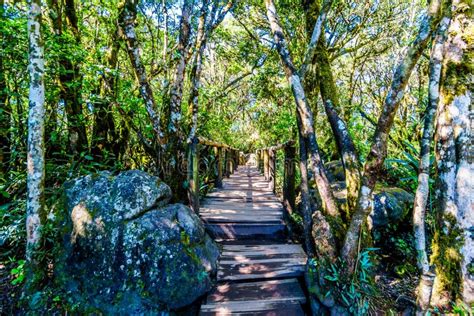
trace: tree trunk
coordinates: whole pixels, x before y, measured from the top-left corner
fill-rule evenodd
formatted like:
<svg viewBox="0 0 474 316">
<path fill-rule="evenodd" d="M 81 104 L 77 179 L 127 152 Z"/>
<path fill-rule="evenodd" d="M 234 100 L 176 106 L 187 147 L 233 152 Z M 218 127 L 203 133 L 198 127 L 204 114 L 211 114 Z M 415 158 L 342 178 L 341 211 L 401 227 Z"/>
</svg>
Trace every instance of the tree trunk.
<svg viewBox="0 0 474 316">
<path fill-rule="evenodd" d="M 161 130 L 159 116 L 156 111 L 156 106 L 152 89 L 147 76 L 144 65 L 142 64 L 141 59 L 139 45 L 136 35 L 135 28 L 135 24 L 137 12 L 136 7 L 139 0 L 125 0 L 125 2 L 121 4 L 120 10 L 119 23 L 126 40 L 127 51 L 132 65 L 133 70 L 138 80 L 140 88 L 140 92 L 145 104 L 147 112 L 153 126 L 156 140 L 160 142 L 163 136 Z"/>
<path fill-rule="evenodd" d="M 170 92 L 170 97 L 167 121 L 168 122 L 167 131 L 170 136 L 169 142 L 175 142 L 177 141 L 182 142 L 182 131 L 180 131 L 181 111 L 181 104 L 184 80 L 187 62 L 187 57 L 189 49 L 189 42 L 191 30 L 190 22 L 190 18 L 192 11 L 192 0 L 184 0 L 182 8 L 182 13 L 180 21 L 180 30 L 177 51 L 179 58 Z"/>
<path fill-rule="evenodd" d="M 80 97 L 80 93 L 82 84 L 82 77 L 79 66 L 71 61 L 70 57 L 62 53 L 58 62 L 60 66 L 59 74 L 60 88 L 60 98 L 63 100 L 68 123 L 69 144 L 69 150 L 75 155 L 88 150 L 88 143 L 85 123 L 83 119 L 83 115 L 82 102 Z M 62 46 L 68 47 L 71 44 L 64 38 L 63 34 L 64 30 L 62 18 L 62 14 L 58 0 L 49 0 L 50 17 L 52 24 L 58 43 Z M 74 4 L 73 0 L 67 0 L 65 8 L 65 12 L 76 41 L 76 44 L 80 44 L 80 38 Z"/>
<path fill-rule="evenodd" d="M 208 1 L 203 1 L 196 38 L 195 50 L 195 54 L 192 67 L 190 76 L 192 85 L 190 94 L 189 99 L 188 106 L 192 113 L 191 128 L 188 137 L 188 142 L 189 144 L 196 135 L 198 124 L 199 98 L 200 80 L 202 69 L 202 60 L 207 40 L 206 27 L 206 20 L 208 15 L 209 7 Z"/>
<path fill-rule="evenodd" d="M 323 205 L 323 209 L 325 213 L 333 217 L 339 218 L 340 216 L 322 161 L 320 155 L 316 137 L 314 130 L 313 115 L 306 99 L 305 93 L 299 76 L 293 64 L 284 35 L 283 31 L 278 20 L 276 9 L 272 0 L 266 0 L 267 13 L 277 50 L 280 56 L 287 79 L 289 82 L 295 101 L 297 110 L 297 114 L 301 120 L 300 129 L 303 138 L 307 144 L 308 157 L 310 158 L 312 169 L 316 183 Z"/>
<path fill-rule="evenodd" d="M 371 148 L 367 157 L 358 197 L 357 205 L 345 238 L 341 254 L 345 262 L 347 262 L 349 275 L 354 271 L 355 263 L 358 253 L 359 240 L 362 233 L 362 227 L 371 211 L 373 200 L 372 193 L 385 159 L 387 150 L 387 141 L 389 132 L 393 124 L 394 117 L 403 98 L 405 88 L 413 69 L 422 53 L 425 49 L 431 37 L 433 30 L 437 28 L 440 8 L 441 5 L 440 0 L 434 0 L 430 5 L 428 13 L 422 21 L 416 38 L 413 43 L 409 46 L 407 51 L 399 63 L 393 77 L 391 86 L 386 98 L 383 109 L 378 121 Z"/>
<path fill-rule="evenodd" d="M 335 109 L 340 109 L 338 94 L 334 78 L 333 78 L 331 65 L 327 54 L 327 50 L 324 38 L 323 37 L 318 46 L 318 50 L 317 59 L 319 67 L 320 87 L 321 95 L 326 113 L 333 133 L 345 172 L 345 179 L 347 190 L 347 214 L 349 219 L 356 207 L 361 178 L 361 168 L 355 146 L 349 132 L 346 124 Z"/>
<path fill-rule="evenodd" d="M 27 294 L 35 293 L 38 289 L 38 284 L 42 279 L 44 275 L 44 270 L 38 265 L 40 264 L 37 252 L 41 244 L 41 231 L 44 220 L 44 193 L 45 171 L 44 151 L 45 147 L 44 136 L 44 124 L 45 112 L 44 103 L 45 99 L 44 78 L 44 51 L 41 33 L 41 0 L 31 0 L 29 3 L 28 26 L 29 46 L 29 66 L 28 68 L 30 77 L 29 100 L 28 129 L 27 172 L 27 194 L 26 227 L 27 236 L 26 247 L 26 279 L 25 290 Z"/>
<path fill-rule="evenodd" d="M 100 98 L 96 104 L 96 108 L 94 112 L 94 121 L 93 136 L 91 142 L 91 151 L 93 155 L 100 158 L 104 156 L 103 152 L 113 152 L 115 157 L 118 158 L 119 152 L 118 147 L 115 143 L 118 141 L 118 137 L 115 124 L 112 113 L 113 105 L 116 104 L 116 94 L 114 91 L 115 85 L 117 78 L 116 71 L 117 73 L 118 54 L 120 46 L 118 25 L 111 37 L 109 50 L 107 56 L 108 70 L 102 75 L 100 85 Z"/>
<path fill-rule="evenodd" d="M 447 309 L 452 301 L 461 300 L 469 307 L 474 303 L 474 277 L 473 273 L 474 251 L 474 240 L 472 236 L 472 228 L 474 224 L 474 169 L 472 146 L 472 80 L 473 72 L 472 61 L 474 56 L 472 31 L 474 27 L 472 11 L 467 2 L 455 0 L 452 7 L 452 19 L 448 31 L 448 38 L 445 47 L 440 98 L 435 137 L 438 178 L 436 187 L 438 220 L 433 245 L 433 253 L 432 260 L 436 267 L 436 273 L 431 300 L 431 305 Z"/>
<path fill-rule="evenodd" d="M 307 254 L 312 258 L 315 254 L 315 250 L 314 241 L 312 237 L 311 231 L 312 227 L 312 208 L 308 181 L 309 177 L 308 176 L 307 163 L 308 157 L 307 153 L 306 142 L 303 136 L 302 132 L 301 121 L 297 114 L 297 121 L 299 133 L 299 154 L 300 156 L 299 163 L 301 178 L 300 186 L 301 196 L 301 212 L 303 216 L 303 225 L 305 246 Z"/>
<path fill-rule="evenodd" d="M 206 47 L 207 41 L 213 31 L 222 21 L 226 15 L 233 7 L 235 3 L 234 1 L 229 1 L 225 7 L 221 11 L 219 15 L 214 20 L 214 14 L 217 10 L 218 4 L 213 2 L 209 24 L 206 25 L 206 21 L 209 14 L 209 5 L 208 1 L 203 1 L 196 38 L 195 51 L 195 55 L 193 65 L 191 72 L 191 78 L 192 86 L 188 102 L 192 115 L 192 120 L 190 132 L 188 138 L 188 142 L 193 139 L 196 135 L 198 124 L 199 98 L 199 94 L 202 66 L 202 62 L 204 51 Z"/>
<path fill-rule="evenodd" d="M 415 196 L 415 200 L 413 212 L 413 224 L 415 240 L 415 247 L 417 254 L 417 261 L 418 267 L 421 273 L 420 282 L 418 287 L 417 306 L 417 314 L 423 315 L 429 307 L 431 292 L 433 281 L 433 274 L 430 270 L 426 248 L 425 221 L 425 215 L 429 193 L 430 156 L 434 125 L 435 114 L 438 106 L 442 61 L 443 63 L 443 47 L 446 40 L 447 31 L 450 21 L 450 12 L 443 12 L 444 17 L 441 21 L 434 39 L 431 54 L 429 68 L 430 68 L 429 79 L 429 98 L 427 107 L 425 111 L 425 116 L 423 133 L 421 141 L 419 166 L 418 177 L 418 185 Z"/>
<path fill-rule="evenodd" d="M 321 31 L 325 17 L 331 5 L 331 1 L 325 1 L 321 9 L 318 1 L 305 1 L 306 25 L 307 33 L 311 33 L 311 40 L 306 51 L 305 59 L 300 71 L 300 75 L 304 80 L 305 92 L 312 92 L 311 99 L 316 102 L 317 94 L 316 92 L 320 91 L 326 113 L 328 117 L 332 131 L 335 137 L 338 150 L 345 170 L 347 193 L 347 218 L 350 218 L 351 210 L 354 210 L 356 205 L 361 176 L 360 172 L 361 168 L 352 138 L 351 138 L 345 123 L 336 112 L 339 107 L 338 93 L 332 73 L 331 65 L 327 53 L 326 42 L 324 36 Z M 312 86 L 316 83 L 317 87 Z M 312 65 L 309 64 L 311 60 Z"/>
</svg>

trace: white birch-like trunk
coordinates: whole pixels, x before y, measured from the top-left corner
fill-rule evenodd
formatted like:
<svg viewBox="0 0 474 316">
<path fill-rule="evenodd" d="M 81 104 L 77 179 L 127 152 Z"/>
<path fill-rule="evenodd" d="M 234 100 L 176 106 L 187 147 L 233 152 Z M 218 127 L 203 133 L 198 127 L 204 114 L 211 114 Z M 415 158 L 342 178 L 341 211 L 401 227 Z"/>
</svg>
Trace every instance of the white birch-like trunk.
<svg viewBox="0 0 474 316">
<path fill-rule="evenodd" d="M 181 103 L 187 62 L 188 58 L 187 57 L 189 50 L 189 41 L 191 29 L 190 23 L 190 19 L 192 11 L 192 0 L 184 0 L 182 8 L 182 14 L 180 22 L 180 29 L 179 40 L 177 50 L 178 50 L 179 58 L 175 71 L 174 78 L 171 86 L 170 93 L 169 116 L 167 129 L 168 133 L 175 136 L 175 141 L 181 141 L 180 124 L 182 115 L 181 110 Z"/>
<path fill-rule="evenodd" d="M 27 291 L 32 291 L 38 278 L 35 276 L 39 272 L 38 261 L 35 254 L 41 243 L 42 216 L 44 205 L 45 157 L 45 145 L 44 136 L 45 128 L 44 124 L 45 114 L 44 104 L 45 100 L 44 77 L 44 51 L 41 33 L 41 0 L 32 0 L 29 2 L 28 25 L 29 47 L 29 64 L 28 69 L 30 78 L 29 97 L 28 130 L 27 169 L 27 209 L 26 224 L 27 240 L 26 249 L 27 271 Z"/>
<path fill-rule="evenodd" d="M 300 131 L 307 142 L 307 152 L 312 164 L 311 165 L 319 194 L 320 194 L 324 209 L 327 215 L 339 218 L 340 214 L 331 188 L 325 172 L 320 154 L 314 129 L 313 118 L 313 114 L 307 101 L 300 77 L 293 64 L 284 35 L 283 31 L 279 22 L 275 6 L 272 0 L 266 0 L 267 15 L 274 38 L 278 52 L 282 61 L 284 70 L 296 103 L 297 114 L 300 118 L 301 125 Z"/>
<path fill-rule="evenodd" d="M 342 255 L 348 266 L 348 272 L 352 274 L 358 254 L 358 246 L 362 228 L 366 220 L 372 209 L 373 199 L 372 193 L 374 188 L 387 153 L 387 145 L 388 135 L 392 126 L 395 115 L 404 95 L 407 84 L 413 69 L 417 63 L 422 53 L 427 46 L 431 37 L 433 30 L 437 28 L 437 22 L 441 6 L 441 0 L 435 0 L 430 3 L 430 7 L 426 16 L 421 22 L 417 36 L 413 42 L 408 48 L 405 54 L 399 62 L 393 77 L 391 86 L 386 98 L 382 112 L 379 118 L 375 133 L 373 137 L 371 148 L 367 157 L 363 175 L 356 209 L 346 234 L 342 250 Z"/>
<path fill-rule="evenodd" d="M 413 224 L 415 240 L 415 247 L 417 254 L 417 264 L 420 271 L 420 280 L 417 291 L 417 314 L 422 316 L 429 306 L 434 275 L 430 269 L 426 248 L 425 220 L 425 216 L 429 194 L 430 153 L 431 143 L 433 138 L 434 122 L 436 111 L 438 106 L 440 85 L 441 71 L 443 59 L 443 50 L 447 31 L 450 21 L 450 12 L 443 12 L 443 17 L 440 23 L 434 40 L 430 58 L 429 89 L 429 96 L 428 105 L 425 114 L 424 128 L 421 143 L 418 180 L 418 186 L 416 192 L 413 213 Z"/>
<path fill-rule="evenodd" d="M 448 37 L 444 52 L 444 60 L 439 109 L 437 118 L 436 133 L 436 154 L 438 174 L 437 191 L 438 205 L 437 210 L 440 218 L 437 234 L 438 238 L 434 240 L 432 260 L 436 266 L 436 272 L 431 299 L 431 306 L 447 307 L 451 301 L 461 300 L 468 306 L 474 305 L 474 236 L 472 231 L 474 226 L 474 167 L 472 141 L 473 93 L 472 95 L 473 75 L 472 61 L 474 52 L 474 41 L 472 36 L 474 27 L 473 16 L 468 4 L 463 1 L 455 0 L 452 4 L 452 19 L 448 31 Z M 452 297 L 453 292 L 456 296 Z"/>
</svg>

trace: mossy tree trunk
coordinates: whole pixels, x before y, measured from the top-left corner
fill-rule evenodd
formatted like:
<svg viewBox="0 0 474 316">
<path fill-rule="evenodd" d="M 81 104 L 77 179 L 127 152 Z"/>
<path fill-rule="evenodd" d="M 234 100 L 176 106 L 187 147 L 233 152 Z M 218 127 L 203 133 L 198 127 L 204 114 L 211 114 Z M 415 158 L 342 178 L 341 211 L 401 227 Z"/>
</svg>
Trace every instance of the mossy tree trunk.
<svg viewBox="0 0 474 316">
<path fill-rule="evenodd" d="M 96 157 L 100 158 L 105 156 L 105 152 L 112 152 L 117 160 L 120 153 L 120 145 L 118 144 L 120 138 L 117 132 L 113 116 L 113 108 L 116 104 L 116 94 L 115 89 L 118 76 L 117 75 L 118 54 L 120 47 L 118 22 L 115 23 L 116 29 L 110 37 L 110 41 L 106 59 L 108 66 L 101 78 L 100 85 L 100 97 L 98 101 L 95 105 L 94 118 L 94 124 L 91 142 L 91 151 Z"/>
<path fill-rule="evenodd" d="M 210 11 L 209 9 L 209 1 L 203 1 L 201 11 L 194 50 L 195 50 L 195 54 L 191 71 L 191 76 L 190 74 L 192 85 L 188 105 L 191 115 L 191 126 L 188 138 L 188 144 L 196 135 L 198 124 L 199 100 L 199 91 L 201 83 L 201 77 L 203 57 L 207 42 L 208 39 L 213 31 L 222 21 L 230 10 L 234 7 L 235 1 L 229 1 L 225 7 L 220 12 L 217 16 L 215 16 L 218 11 L 218 3 L 213 3 Z"/>
<path fill-rule="evenodd" d="M 145 103 L 145 107 L 152 124 L 155 133 L 155 137 L 158 142 L 162 139 L 162 135 L 159 116 L 157 112 L 156 105 L 152 89 L 148 79 L 146 71 L 141 59 L 138 41 L 135 30 L 135 24 L 137 13 L 137 8 L 138 0 L 126 0 L 121 4 L 120 11 L 119 23 L 126 41 L 127 50 L 132 66 L 134 73 L 138 80 L 140 88 L 140 93 Z"/>
<path fill-rule="evenodd" d="M 66 52 L 62 52 L 58 61 L 60 66 L 59 72 L 60 92 L 60 98 L 63 100 L 66 112 L 68 124 L 69 149 L 76 157 L 82 152 L 88 151 L 88 141 L 81 98 L 82 78 L 79 63 L 70 56 L 74 55 Z M 55 37 L 58 43 L 66 47 L 71 46 L 71 44 L 80 46 L 81 42 L 77 16 L 75 10 L 75 4 L 73 0 L 67 0 L 64 7 L 56 0 L 48 0 L 49 13 Z M 74 38 L 74 43 L 71 43 L 65 33 L 71 31 Z M 63 8 L 64 10 L 65 19 L 63 19 Z"/>
<path fill-rule="evenodd" d="M 400 61 L 393 76 L 391 86 L 386 98 L 382 112 L 379 118 L 372 142 L 371 148 L 367 157 L 356 205 L 349 227 L 346 234 L 341 254 L 348 267 L 348 273 L 353 273 L 358 253 L 358 246 L 361 233 L 363 227 L 371 210 L 373 198 L 372 193 L 383 166 L 387 153 L 387 147 L 388 135 L 393 124 L 394 118 L 400 104 L 403 98 L 405 89 L 411 74 L 421 55 L 426 48 L 433 32 L 437 27 L 439 20 L 439 15 L 441 4 L 441 0 L 434 0 L 430 4 L 427 14 L 421 22 L 418 33 L 415 39 L 408 48 L 405 54 Z"/>
<path fill-rule="evenodd" d="M 178 61 L 176 67 L 173 81 L 171 86 L 169 104 L 165 118 L 167 123 L 167 131 L 169 142 L 176 142 L 183 143 L 183 136 L 180 124 L 182 115 L 181 110 L 181 103 L 183 92 L 183 88 L 188 57 L 190 46 L 189 42 L 191 33 L 191 28 L 190 21 L 193 5 L 193 1 L 189 0 L 183 0 L 182 13 L 180 21 L 178 45 L 177 50 Z"/>
<path fill-rule="evenodd" d="M 420 280 L 417 292 L 417 314 L 423 315 L 429 306 L 433 281 L 433 274 L 429 265 L 426 247 L 425 220 L 425 215 L 429 194 L 430 161 L 431 145 L 433 137 L 435 114 L 438 107 L 442 64 L 443 60 L 443 49 L 451 17 L 450 15 L 451 11 L 449 5 L 442 9 L 449 9 L 443 12 L 443 16 L 434 39 L 430 57 L 429 72 L 429 98 L 425 113 L 424 127 L 421 142 L 418 176 L 418 184 L 416 192 L 413 213 L 413 223 L 415 242 L 415 247 L 417 254 L 417 264 L 420 271 Z"/>
<path fill-rule="evenodd" d="M 305 242 L 307 246 L 309 254 L 312 255 L 314 248 L 311 235 L 312 219 L 312 208 L 310 204 L 309 197 L 307 166 L 306 160 L 309 158 L 319 194 L 321 198 L 323 206 L 324 214 L 336 218 L 340 218 L 339 211 L 322 162 L 314 128 L 313 114 L 307 100 L 300 77 L 294 66 L 283 31 L 277 15 L 276 8 L 272 0 L 265 0 L 267 15 L 273 35 L 277 50 L 280 56 L 286 76 L 293 94 L 296 106 L 300 145 L 300 166 L 302 178 L 302 193 L 304 213 Z M 329 240 L 323 242 L 333 249 L 336 254 L 336 245 Z"/>
<path fill-rule="evenodd" d="M 452 4 L 452 19 L 448 31 L 448 38 L 445 46 L 439 109 L 437 117 L 435 140 L 438 177 L 436 187 L 438 221 L 432 248 L 433 254 L 431 259 L 436 267 L 436 272 L 431 299 L 431 305 L 448 309 L 450 303 L 460 300 L 466 304 L 468 309 L 474 302 L 474 241 L 472 233 L 474 222 L 474 170 L 472 143 L 472 102 L 474 46 L 474 36 L 473 9 L 469 2 L 456 0 Z"/>
</svg>

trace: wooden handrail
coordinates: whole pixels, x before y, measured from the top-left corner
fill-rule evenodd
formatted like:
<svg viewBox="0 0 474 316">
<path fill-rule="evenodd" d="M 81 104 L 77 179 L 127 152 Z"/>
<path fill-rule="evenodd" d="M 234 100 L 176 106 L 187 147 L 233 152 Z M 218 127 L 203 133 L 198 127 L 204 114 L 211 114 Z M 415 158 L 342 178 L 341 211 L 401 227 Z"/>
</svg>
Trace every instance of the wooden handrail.
<svg viewBox="0 0 474 316">
<path fill-rule="evenodd" d="M 291 140 L 284 143 L 256 150 L 256 159 L 257 167 L 263 172 L 265 179 L 269 181 L 269 188 L 276 194 L 276 168 L 277 156 L 276 151 L 284 149 L 284 169 L 283 192 L 282 191 L 283 199 L 283 203 L 288 212 L 290 213 L 294 210 L 296 197 L 295 190 L 295 161 L 296 155 L 295 142 Z"/>
<path fill-rule="evenodd" d="M 239 150 L 222 143 L 217 142 L 201 137 L 195 137 L 188 145 L 188 161 L 187 165 L 188 181 L 188 196 L 190 205 L 197 215 L 199 211 L 200 186 L 199 181 L 199 146 L 206 146 L 213 149 L 217 168 L 216 178 L 214 182 L 216 187 L 222 187 L 222 181 L 224 176 L 227 177 L 237 169 L 241 154 Z"/>
<path fill-rule="evenodd" d="M 215 147 L 225 148 L 234 150 L 238 150 L 235 148 L 222 143 L 216 142 L 212 140 L 210 140 L 201 136 L 198 136 L 198 140 L 199 144 Z"/>
<path fill-rule="evenodd" d="M 295 145 L 295 141 L 294 140 L 290 140 L 284 143 L 281 143 L 273 146 L 265 147 L 259 150 L 266 150 L 264 149 L 271 150 L 278 150 L 283 149 L 288 146 L 291 146 Z"/>
</svg>

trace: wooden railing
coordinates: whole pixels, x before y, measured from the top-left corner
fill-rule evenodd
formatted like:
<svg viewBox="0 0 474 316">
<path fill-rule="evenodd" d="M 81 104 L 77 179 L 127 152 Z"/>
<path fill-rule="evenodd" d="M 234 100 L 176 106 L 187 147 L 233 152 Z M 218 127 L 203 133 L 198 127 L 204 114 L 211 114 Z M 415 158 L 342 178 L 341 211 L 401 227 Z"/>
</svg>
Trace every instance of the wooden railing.
<svg viewBox="0 0 474 316">
<path fill-rule="evenodd" d="M 212 175 L 206 184 L 212 184 L 218 188 L 222 187 L 224 177 L 228 177 L 237 169 L 238 165 L 246 162 L 243 154 L 237 149 L 222 143 L 217 142 L 201 137 L 196 137 L 189 143 L 187 164 L 188 196 L 190 205 L 196 214 L 199 214 L 200 186 L 200 177 L 204 175 L 203 173 Z M 295 189 L 295 158 L 296 154 L 295 143 L 291 141 L 285 143 L 257 150 L 256 155 L 256 160 L 257 166 L 263 173 L 265 179 L 269 181 L 269 187 L 273 192 L 277 194 L 276 182 L 277 172 L 277 152 L 282 149 L 284 153 L 284 166 L 282 192 L 282 201 L 289 214 L 295 209 L 295 202 L 296 198 Z"/>
<path fill-rule="evenodd" d="M 239 150 L 230 146 L 201 137 L 195 137 L 190 143 L 188 147 L 187 173 L 188 185 L 188 196 L 191 207 L 197 215 L 199 211 L 200 185 L 200 171 L 209 174 L 215 175 L 211 180 L 215 187 L 222 188 L 222 182 L 224 177 L 229 177 L 237 168 L 242 156 Z M 204 156 L 200 158 L 200 152 Z M 201 161 L 204 166 L 200 163 Z"/>
<path fill-rule="evenodd" d="M 257 150 L 256 152 L 257 166 L 262 172 L 266 180 L 269 180 L 269 186 L 275 194 L 276 192 L 276 185 L 277 151 L 282 150 L 284 151 L 284 164 L 283 181 L 282 192 L 283 204 L 290 214 L 295 208 L 296 193 L 295 192 L 295 165 L 296 149 L 294 141 L 288 141 L 288 142 L 281 144 Z"/>
</svg>

